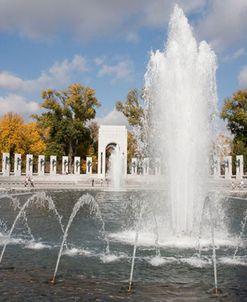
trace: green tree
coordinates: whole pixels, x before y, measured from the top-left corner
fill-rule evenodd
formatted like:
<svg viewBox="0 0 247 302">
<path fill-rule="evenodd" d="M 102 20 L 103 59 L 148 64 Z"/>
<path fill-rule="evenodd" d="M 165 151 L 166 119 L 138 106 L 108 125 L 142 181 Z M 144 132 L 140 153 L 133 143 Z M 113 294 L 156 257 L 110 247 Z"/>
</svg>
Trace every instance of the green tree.
<svg viewBox="0 0 247 302">
<path fill-rule="evenodd" d="M 117 111 L 122 112 L 127 119 L 130 126 L 132 126 L 132 131 L 128 131 L 128 165 L 129 165 L 132 157 L 136 156 L 140 157 L 140 151 L 137 147 L 137 140 L 139 141 L 143 139 L 144 129 L 143 131 L 144 108 L 143 96 L 141 92 L 137 89 L 133 89 L 128 92 L 126 99 L 122 102 L 118 100 L 115 105 Z"/>
<path fill-rule="evenodd" d="M 61 156 L 67 154 L 69 155 L 70 171 L 73 156 L 77 155 L 78 150 L 82 144 L 86 147 L 91 143 L 90 131 L 87 125 L 88 121 L 94 118 L 96 114 L 96 108 L 101 105 L 95 95 L 95 92 L 92 88 L 83 86 L 79 84 L 73 84 L 69 86 L 67 90 L 59 91 L 49 89 L 42 92 L 43 104 L 42 102 L 41 107 L 47 110 L 40 115 L 34 115 L 39 125 L 44 131 L 44 138 L 47 144 L 47 155 L 56 154 L 54 155 Z"/>
<path fill-rule="evenodd" d="M 98 156 L 97 155 L 98 151 L 98 140 L 99 124 L 98 126 L 97 122 L 94 121 L 90 123 L 89 126 L 90 131 L 92 140 L 91 145 L 92 146 L 94 151 L 93 150 L 94 155 Z"/>
<path fill-rule="evenodd" d="M 131 170 L 131 159 L 136 156 L 137 149 L 137 145 L 136 140 L 133 135 L 130 131 L 128 131 L 127 140 L 128 145 L 127 156 L 127 161 L 128 167 L 127 165 L 128 171 L 129 174 Z"/>
<path fill-rule="evenodd" d="M 227 122 L 227 127 L 231 132 L 234 136 L 232 147 L 232 154 L 234 157 L 241 154 L 244 155 L 245 168 L 247 164 L 247 90 L 240 90 L 234 93 L 232 97 L 225 100 L 221 113 L 222 119 Z"/>
<path fill-rule="evenodd" d="M 126 117 L 130 126 L 141 126 L 142 124 L 142 120 L 144 116 L 143 101 L 142 95 L 137 89 L 134 89 L 130 90 L 124 102 L 118 101 L 116 102 L 115 106 L 117 110 L 118 111 L 122 112 Z"/>
<path fill-rule="evenodd" d="M 225 100 L 224 104 L 222 109 L 221 116 L 227 123 L 228 128 L 234 136 L 235 141 L 242 141 L 247 147 L 247 90 L 241 90 L 234 93 L 232 97 Z"/>
</svg>

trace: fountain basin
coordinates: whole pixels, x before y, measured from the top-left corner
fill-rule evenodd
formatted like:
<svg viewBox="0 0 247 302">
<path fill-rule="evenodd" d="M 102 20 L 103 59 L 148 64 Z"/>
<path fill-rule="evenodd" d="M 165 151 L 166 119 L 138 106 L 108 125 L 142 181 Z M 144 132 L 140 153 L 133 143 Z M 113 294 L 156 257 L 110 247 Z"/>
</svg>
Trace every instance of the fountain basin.
<svg viewBox="0 0 247 302">
<path fill-rule="evenodd" d="M 210 244 L 202 241 L 201 257 L 199 257 L 195 242 L 190 238 L 177 238 L 170 236 L 170 243 L 164 241 L 166 237 L 161 237 L 159 242 L 160 256 L 155 255 L 155 236 L 151 231 L 141 230 L 137 249 L 134 276 L 135 290 L 129 295 L 126 290 L 129 276 L 134 236 L 134 220 L 135 200 L 138 196 L 138 192 L 119 192 L 91 191 L 98 205 L 105 224 L 105 230 L 110 242 L 110 251 L 107 255 L 105 251 L 106 243 L 101 232 L 101 223 L 94 215 L 90 216 L 88 207 L 80 209 L 75 218 L 68 233 L 67 244 L 64 248 L 58 272 L 55 286 L 51 288 L 48 282 L 53 273 L 63 235 L 58 222 L 52 212 L 48 212 L 43 208 L 29 207 L 26 212 L 26 217 L 34 239 L 31 239 L 23 221 L 19 222 L 8 245 L 0 267 L 15 267 L 10 270 L 0 270 L 1 279 L 0 292 L 2 297 L 6 295 L 13 300 L 18 299 L 35 301 L 42 298 L 64 300 L 68 301 L 82 297 L 86 300 L 95 299 L 111 301 L 128 300 L 130 296 L 136 301 L 168 301 L 172 299 L 179 301 L 185 298 L 189 301 L 198 297 L 203 301 L 207 301 L 211 295 L 209 291 L 213 286 L 212 252 Z M 244 280 L 247 272 L 246 241 L 246 231 L 244 232 L 238 253 L 233 261 L 233 256 L 241 226 L 241 214 L 247 209 L 247 201 L 239 199 L 224 199 L 225 214 L 228 218 L 227 228 L 228 228 L 227 238 L 217 238 L 223 241 L 218 245 L 216 237 L 216 250 L 218 265 L 218 284 L 225 295 L 224 301 L 240 301 L 245 297 L 247 288 Z M 65 227 L 74 205 L 79 198 L 87 192 L 80 191 L 48 192 L 53 201 L 57 210 L 62 217 L 62 222 Z M 18 211 L 14 210 L 7 198 L 2 198 L 0 202 L 1 208 L 1 226 L 0 243 L 2 248 L 7 233 Z M 29 198 L 22 194 L 19 198 L 21 205 Z"/>
</svg>

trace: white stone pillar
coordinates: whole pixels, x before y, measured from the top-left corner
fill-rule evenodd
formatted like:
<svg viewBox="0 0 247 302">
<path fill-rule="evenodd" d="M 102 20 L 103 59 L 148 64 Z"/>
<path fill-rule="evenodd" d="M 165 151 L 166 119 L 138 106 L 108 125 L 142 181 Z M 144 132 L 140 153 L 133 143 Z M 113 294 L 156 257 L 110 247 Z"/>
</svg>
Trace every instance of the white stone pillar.
<svg viewBox="0 0 247 302">
<path fill-rule="evenodd" d="M 133 175 L 137 175 L 137 158 L 132 158 L 131 163 L 131 174 Z"/>
<path fill-rule="evenodd" d="M 92 157 L 86 157 L 86 174 L 87 174 L 91 175 L 92 173 Z"/>
<path fill-rule="evenodd" d="M 14 165 L 14 175 L 17 176 L 21 176 L 21 154 L 15 154 Z"/>
<path fill-rule="evenodd" d="M 155 175 L 161 175 L 161 162 L 160 158 L 156 158 L 155 161 Z"/>
<path fill-rule="evenodd" d="M 227 156 L 225 157 L 224 157 L 225 173 L 225 179 L 231 179 L 232 175 L 232 156 Z"/>
<path fill-rule="evenodd" d="M 40 176 L 44 176 L 45 174 L 45 156 L 43 155 L 39 155 L 38 158 L 38 175 Z"/>
<path fill-rule="evenodd" d="M 244 160 L 243 155 L 237 155 L 236 158 L 236 178 L 237 180 L 241 180 L 243 177 L 244 171 L 243 173 L 244 169 L 243 171 L 244 165 Z"/>
<path fill-rule="evenodd" d="M 76 175 L 80 175 L 80 157 L 74 157 L 74 174 Z"/>
<path fill-rule="evenodd" d="M 105 152 L 102 152 L 100 149 L 98 152 L 98 175 L 102 177 L 106 176 L 105 175 Z"/>
<path fill-rule="evenodd" d="M 123 169 L 122 173 L 125 175 L 123 176 L 127 175 L 127 157 L 123 151 L 121 155 L 122 159 L 122 163 Z"/>
<path fill-rule="evenodd" d="M 68 174 L 68 162 L 69 164 L 68 160 L 68 156 L 62 156 L 62 174 Z"/>
<path fill-rule="evenodd" d="M 8 153 L 3 153 L 2 160 L 2 175 L 5 176 L 9 176 L 10 174 L 10 154 Z"/>
<path fill-rule="evenodd" d="M 56 175 L 57 163 L 57 157 L 55 156 L 50 156 L 50 175 Z"/>
<path fill-rule="evenodd" d="M 144 158 L 143 163 L 143 175 L 149 175 L 150 165 L 150 159 L 148 158 Z"/>
<path fill-rule="evenodd" d="M 216 178 L 220 178 L 221 173 L 220 162 L 220 158 L 217 156 L 213 156 L 213 177 Z"/>
<path fill-rule="evenodd" d="M 30 177 L 33 173 L 33 155 L 31 154 L 27 154 L 26 157 L 26 175 L 30 175 Z"/>
</svg>

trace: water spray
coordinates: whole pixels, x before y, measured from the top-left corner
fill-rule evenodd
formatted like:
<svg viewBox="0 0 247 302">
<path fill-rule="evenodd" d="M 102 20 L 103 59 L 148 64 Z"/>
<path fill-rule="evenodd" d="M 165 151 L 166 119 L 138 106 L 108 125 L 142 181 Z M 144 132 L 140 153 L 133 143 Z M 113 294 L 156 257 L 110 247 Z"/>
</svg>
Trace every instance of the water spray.
<svg viewBox="0 0 247 302">
<path fill-rule="evenodd" d="M 134 244 L 132 258 L 130 274 L 128 290 L 128 292 L 131 292 L 133 287 L 133 279 L 134 267 L 136 254 L 137 244 L 138 241 L 140 228 L 141 222 L 143 211 L 144 210 L 142 206 L 140 212 L 140 213 L 136 229 L 135 239 Z"/>
<path fill-rule="evenodd" d="M 214 282 L 215 286 L 212 291 L 212 295 L 213 294 L 217 296 L 223 292 L 218 288 L 217 267 L 216 258 L 215 238 L 214 232 L 215 224 L 215 220 L 213 219 L 212 206 L 211 204 L 209 207 L 210 215 L 211 227 L 211 231 L 212 249 L 212 259 L 213 263 L 214 277 Z"/>
<path fill-rule="evenodd" d="M 56 276 L 58 269 L 63 250 L 68 234 L 69 229 L 76 215 L 80 209 L 81 208 L 85 205 L 89 205 L 91 207 L 90 210 L 90 214 L 95 213 L 102 223 L 102 228 L 101 233 L 105 234 L 104 226 L 104 222 L 101 215 L 98 204 L 97 203 L 93 197 L 89 194 L 84 194 L 86 195 L 81 196 L 74 206 L 65 230 L 64 233 L 62 241 L 58 255 L 53 277 L 50 281 L 51 284 L 55 285 L 56 283 Z M 107 246 L 106 250 L 109 251 L 109 241 L 107 241 Z"/>
<path fill-rule="evenodd" d="M 240 243 L 243 236 L 247 221 L 247 209 L 244 213 L 244 218 L 241 223 L 241 229 L 240 234 L 238 240 L 238 244 L 236 248 L 233 256 L 234 261 L 238 252 Z"/>
</svg>

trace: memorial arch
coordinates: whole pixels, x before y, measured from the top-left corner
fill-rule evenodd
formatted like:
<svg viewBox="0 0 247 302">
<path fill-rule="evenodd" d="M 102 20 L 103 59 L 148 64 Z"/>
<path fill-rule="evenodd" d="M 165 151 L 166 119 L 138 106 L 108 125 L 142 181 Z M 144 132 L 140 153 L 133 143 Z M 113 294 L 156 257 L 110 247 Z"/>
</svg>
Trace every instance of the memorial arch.
<svg viewBox="0 0 247 302">
<path fill-rule="evenodd" d="M 105 178 L 106 170 L 106 152 L 109 148 L 113 148 L 117 146 L 122 154 L 124 162 L 124 173 L 126 176 L 127 172 L 127 128 L 124 126 L 115 126 L 103 125 L 99 127 L 98 146 L 98 176 L 101 178 Z"/>
</svg>

